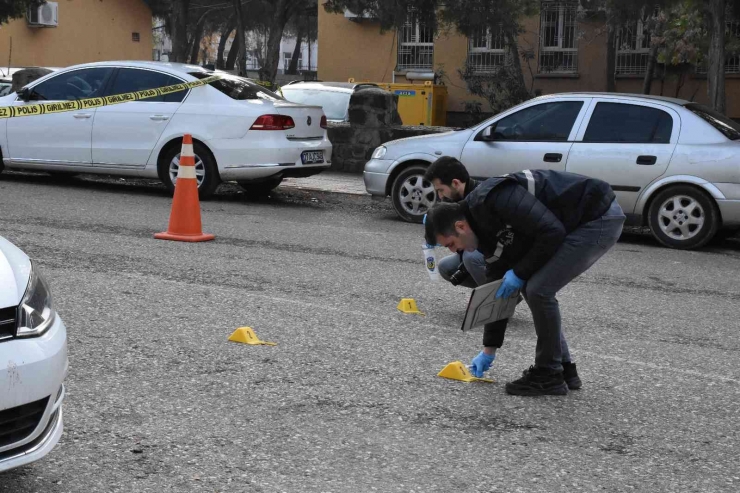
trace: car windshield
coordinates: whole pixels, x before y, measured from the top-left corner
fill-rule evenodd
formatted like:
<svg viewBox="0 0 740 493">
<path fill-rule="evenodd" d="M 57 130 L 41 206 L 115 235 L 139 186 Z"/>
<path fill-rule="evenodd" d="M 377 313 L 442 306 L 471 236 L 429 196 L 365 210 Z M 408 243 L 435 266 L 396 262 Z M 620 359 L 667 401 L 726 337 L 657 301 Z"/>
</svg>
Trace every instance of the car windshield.
<svg viewBox="0 0 740 493">
<path fill-rule="evenodd" d="M 293 88 L 288 86 L 282 88 L 282 92 L 285 98 L 289 101 L 297 103 L 322 107 L 328 120 L 335 120 L 342 121 L 346 119 L 351 94 L 342 92 L 330 91 L 317 89 Z"/>
<path fill-rule="evenodd" d="M 196 72 L 188 74 L 196 78 L 203 79 L 215 75 L 223 77 L 216 81 L 210 83 L 210 85 L 231 98 L 237 100 L 258 100 L 277 101 L 284 100 L 279 95 L 259 85 L 244 78 L 226 74 L 217 74 L 206 72 Z"/>
<path fill-rule="evenodd" d="M 0 97 L 6 96 L 11 93 L 12 85 L 12 83 L 2 82 L 0 82 Z"/>
<path fill-rule="evenodd" d="M 730 140 L 736 140 L 740 139 L 740 125 L 736 122 L 716 111 L 706 106 L 694 103 L 690 103 L 685 105 L 686 108 L 706 121 Z"/>
</svg>

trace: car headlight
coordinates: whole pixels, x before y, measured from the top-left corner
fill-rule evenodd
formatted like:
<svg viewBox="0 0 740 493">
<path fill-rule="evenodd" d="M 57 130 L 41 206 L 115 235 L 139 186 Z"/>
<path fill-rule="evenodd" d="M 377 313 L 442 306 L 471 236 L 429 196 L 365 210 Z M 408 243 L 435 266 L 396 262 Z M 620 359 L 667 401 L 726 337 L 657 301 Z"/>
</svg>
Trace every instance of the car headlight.
<svg viewBox="0 0 740 493">
<path fill-rule="evenodd" d="M 49 329 L 53 323 L 56 315 L 52 305 L 52 298 L 47 283 L 40 274 L 33 263 L 28 285 L 22 301 L 18 309 L 18 322 L 17 337 L 31 337 L 40 336 Z"/>
<path fill-rule="evenodd" d="M 387 148 L 384 146 L 380 146 L 376 148 L 371 157 L 373 159 L 381 159 L 385 156 L 387 152 Z"/>
</svg>

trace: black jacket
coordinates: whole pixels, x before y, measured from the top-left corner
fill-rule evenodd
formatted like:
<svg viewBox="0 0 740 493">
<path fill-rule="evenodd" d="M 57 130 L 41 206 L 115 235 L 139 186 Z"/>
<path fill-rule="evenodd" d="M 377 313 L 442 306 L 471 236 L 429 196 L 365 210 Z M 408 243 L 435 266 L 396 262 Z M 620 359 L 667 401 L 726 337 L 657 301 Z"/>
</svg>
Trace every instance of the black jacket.
<svg viewBox="0 0 740 493">
<path fill-rule="evenodd" d="M 471 192 L 462 203 L 471 227 L 478 237 L 481 250 L 487 258 L 493 249 L 493 256 L 506 261 L 496 263 L 511 265 L 516 275 L 526 281 L 554 255 L 567 235 L 581 225 L 601 217 L 609 208 L 616 195 L 608 184 L 600 180 L 570 173 L 546 170 L 525 171 L 488 179 Z M 497 277 L 489 276 L 489 280 L 502 277 L 503 273 Z"/>
</svg>

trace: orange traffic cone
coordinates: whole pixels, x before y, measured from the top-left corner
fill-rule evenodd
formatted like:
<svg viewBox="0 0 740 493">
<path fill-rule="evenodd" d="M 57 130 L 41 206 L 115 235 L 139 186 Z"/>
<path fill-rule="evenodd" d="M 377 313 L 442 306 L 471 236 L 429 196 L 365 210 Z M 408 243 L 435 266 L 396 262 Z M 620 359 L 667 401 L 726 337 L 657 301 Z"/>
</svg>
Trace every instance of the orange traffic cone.
<svg viewBox="0 0 740 493">
<path fill-rule="evenodd" d="M 215 238 L 213 234 L 203 234 L 202 229 L 201 218 L 192 139 L 191 134 L 184 134 L 172 208 L 167 232 L 158 233 L 153 236 L 157 239 L 191 242 L 209 241 Z"/>
</svg>

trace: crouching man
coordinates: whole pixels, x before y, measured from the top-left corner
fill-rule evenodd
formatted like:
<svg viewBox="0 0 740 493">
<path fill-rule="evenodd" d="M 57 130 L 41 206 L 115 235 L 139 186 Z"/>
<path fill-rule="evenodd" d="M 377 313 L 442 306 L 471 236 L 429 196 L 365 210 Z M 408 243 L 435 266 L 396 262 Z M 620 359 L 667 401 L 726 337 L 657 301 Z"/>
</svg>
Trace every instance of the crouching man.
<svg viewBox="0 0 740 493">
<path fill-rule="evenodd" d="M 457 202 L 464 199 L 478 186 L 479 182 L 471 178 L 467 170 L 460 161 L 452 157 L 444 156 L 435 161 L 427 170 L 424 177 L 426 181 L 432 183 L 440 199 L 446 202 Z M 486 264 L 483 254 L 478 250 L 470 252 L 466 251 L 461 251 L 445 257 L 438 262 L 438 269 L 442 278 L 456 286 L 460 285 L 469 288 L 474 288 L 486 282 Z"/>
<path fill-rule="evenodd" d="M 532 311 L 537 339 L 535 364 L 525 371 L 520 379 L 507 383 L 506 392 L 516 395 L 565 395 L 570 388 L 580 387 L 580 382 L 562 331 L 560 312 L 556 294 L 572 280 L 587 270 L 610 249 L 615 245 L 621 233 L 625 217 L 610 186 L 603 181 L 569 173 L 545 170 L 526 171 L 489 179 L 482 183 L 461 202 L 454 204 L 440 204 L 431 209 L 426 220 L 426 241 L 431 244 L 440 244 L 454 251 L 482 251 L 487 259 L 509 234 L 528 239 L 529 243 L 521 255 L 505 273 L 497 297 L 510 297 L 520 289 Z"/>
</svg>

